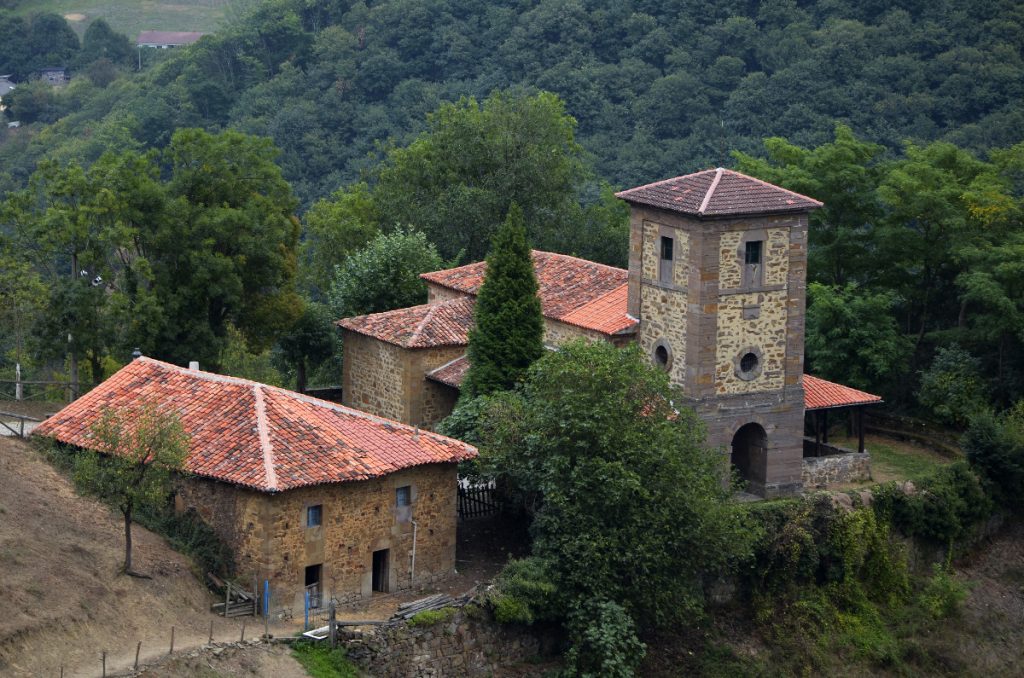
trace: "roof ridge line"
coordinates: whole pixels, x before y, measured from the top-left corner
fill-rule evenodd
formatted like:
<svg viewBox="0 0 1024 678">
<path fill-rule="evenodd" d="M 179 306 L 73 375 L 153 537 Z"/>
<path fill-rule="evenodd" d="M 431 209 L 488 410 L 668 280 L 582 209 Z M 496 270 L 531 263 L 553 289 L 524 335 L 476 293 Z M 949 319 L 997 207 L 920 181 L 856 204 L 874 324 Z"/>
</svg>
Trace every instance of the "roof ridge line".
<svg viewBox="0 0 1024 678">
<path fill-rule="evenodd" d="M 257 430 L 261 448 L 267 486 L 272 491 L 276 491 L 278 487 L 274 463 L 273 448 L 269 436 L 267 424 L 265 403 L 263 396 L 263 385 L 255 384 L 253 388 L 255 399 L 255 409 Z"/>
<path fill-rule="evenodd" d="M 724 170 L 736 175 L 748 179 L 766 186 L 770 188 L 783 191 L 798 197 L 815 203 L 823 207 L 824 203 L 811 197 L 791 190 L 786 188 L 752 176 L 743 173 L 735 170 Z"/>
<path fill-rule="evenodd" d="M 617 192 L 614 195 L 618 198 L 636 191 L 648 188 L 667 182 L 687 178 L 706 173 L 713 170 L 709 169 L 701 170 L 678 176 L 655 181 L 639 186 L 634 187 Z"/>
<path fill-rule="evenodd" d="M 407 345 L 411 347 L 415 344 L 421 333 L 433 316 L 437 309 L 437 304 L 428 304 L 429 308 L 427 312 L 418 324 L 412 333 L 409 341 Z"/>
<path fill-rule="evenodd" d="M 716 173 L 714 178 L 698 210 L 699 215 L 704 215 L 712 197 L 724 173 L 724 168 L 720 167 L 716 169 Z"/>
</svg>

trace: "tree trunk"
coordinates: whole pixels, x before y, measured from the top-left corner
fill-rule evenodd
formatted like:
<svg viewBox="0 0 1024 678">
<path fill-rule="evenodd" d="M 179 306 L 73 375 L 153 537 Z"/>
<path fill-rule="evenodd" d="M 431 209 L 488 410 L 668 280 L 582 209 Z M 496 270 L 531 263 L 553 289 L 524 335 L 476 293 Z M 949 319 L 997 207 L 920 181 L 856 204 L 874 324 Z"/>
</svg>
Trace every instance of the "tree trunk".
<svg viewBox="0 0 1024 678">
<path fill-rule="evenodd" d="M 123 511 L 125 531 L 125 553 L 124 572 L 128 574 L 132 573 L 132 546 L 131 523 L 132 509 L 129 507 Z"/>
<path fill-rule="evenodd" d="M 300 393 L 305 393 L 306 387 L 306 362 L 304 357 L 297 362 L 296 390 Z"/>
<path fill-rule="evenodd" d="M 69 400 L 73 401 L 77 399 L 79 390 L 78 367 L 78 357 L 73 345 L 73 336 L 69 329 L 67 339 L 69 346 Z M 71 276 L 73 284 L 78 275 L 78 259 L 77 254 L 73 254 L 71 260 Z"/>
</svg>

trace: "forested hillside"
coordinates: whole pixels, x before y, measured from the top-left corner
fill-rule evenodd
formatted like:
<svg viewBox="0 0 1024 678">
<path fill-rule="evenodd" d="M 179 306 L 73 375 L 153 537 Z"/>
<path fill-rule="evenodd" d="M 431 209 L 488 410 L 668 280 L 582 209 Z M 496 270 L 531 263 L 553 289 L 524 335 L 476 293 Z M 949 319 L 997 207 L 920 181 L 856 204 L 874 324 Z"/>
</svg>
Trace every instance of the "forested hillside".
<svg viewBox="0 0 1024 678">
<path fill-rule="evenodd" d="M 42 119 L 61 122 L 29 143 L 23 138 L 3 146 L 0 165 L 21 186 L 42 155 L 93 160 L 101 151 L 166 145 L 175 127 L 225 127 L 271 137 L 280 149 L 283 172 L 305 205 L 357 177 L 381 139 L 406 143 L 440 102 L 517 85 L 557 92 L 578 122 L 578 140 L 594 154 L 598 174 L 618 185 L 636 184 L 698 168 L 730 163 L 730 150 L 758 152 L 763 137 L 780 135 L 805 146 L 829 140 L 836 120 L 848 124 L 859 136 L 897 150 L 904 140 L 948 139 L 974 152 L 1012 144 L 1024 123 L 1024 7 L 1011 0 L 959 1 L 839 2 L 637 2 L 564 0 L 472 2 L 461 0 L 354 2 L 271 0 L 252 14 L 135 80 L 123 79 L 103 89 L 82 80 L 62 94 Z"/>
<path fill-rule="evenodd" d="M 884 395 L 893 406 L 923 408 L 952 426 L 965 426 L 976 410 L 1010 405 L 1024 394 L 1021 197 L 1024 192 L 1024 5 L 1008 0 L 977 2 L 629 2 L 554 0 L 530 2 L 269 0 L 190 48 L 144 55 L 142 72 L 135 74 L 122 37 L 95 21 L 82 42 L 49 19 L 0 13 L 0 30 L 24 36 L 22 51 L 0 45 L 0 57 L 27 73 L 52 57 L 56 42 L 32 38 L 35 28 L 64 36 L 73 78 L 65 88 L 23 83 L 4 100 L 23 127 L 0 132 L 0 209 L 5 361 L 52 365 L 72 347 L 96 380 L 136 348 L 175 361 L 191 359 L 265 380 L 289 382 L 334 353 L 328 319 L 415 303 L 423 298 L 416 274 L 431 267 L 480 259 L 513 201 L 522 207 L 532 245 L 624 266 L 626 210 L 612 190 L 717 165 L 731 166 L 823 200 L 827 207 L 813 216 L 807 345 L 809 370 Z M 188 287 L 177 284 L 183 270 L 210 270 L 215 263 L 225 281 L 194 277 Z M 336 381 L 339 366 L 329 364 L 316 380 Z"/>
</svg>

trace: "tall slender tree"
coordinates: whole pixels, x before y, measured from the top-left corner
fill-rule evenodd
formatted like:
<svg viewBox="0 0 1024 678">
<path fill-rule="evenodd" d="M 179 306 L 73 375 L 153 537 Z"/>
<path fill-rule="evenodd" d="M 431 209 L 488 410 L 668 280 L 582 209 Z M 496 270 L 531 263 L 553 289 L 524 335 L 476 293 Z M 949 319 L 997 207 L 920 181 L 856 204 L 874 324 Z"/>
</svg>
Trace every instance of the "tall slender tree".
<svg viewBox="0 0 1024 678">
<path fill-rule="evenodd" d="M 513 202 L 504 223 L 495 235 L 487 262 L 486 277 L 478 296 L 475 311 L 475 327 L 470 331 L 468 353 L 471 365 L 462 387 L 464 397 L 475 397 L 510 388 L 525 377 L 527 368 L 543 354 L 543 322 L 537 282 L 527 239 L 523 213 L 518 204 Z"/>
</svg>

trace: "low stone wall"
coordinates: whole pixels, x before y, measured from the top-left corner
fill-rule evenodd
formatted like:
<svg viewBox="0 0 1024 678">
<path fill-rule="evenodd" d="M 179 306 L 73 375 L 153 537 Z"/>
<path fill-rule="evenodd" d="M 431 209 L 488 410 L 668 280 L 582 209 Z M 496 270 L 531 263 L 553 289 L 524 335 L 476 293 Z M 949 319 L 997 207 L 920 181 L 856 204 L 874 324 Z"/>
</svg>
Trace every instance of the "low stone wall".
<svg viewBox="0 0 1024 678">
<path fill-rule="evenodd" d="M 816 489 L 822 489 L 835 484 L 867 481 L 871 479 L 870 457 L 868 453 L 847 452 L 819 457 L 805 457 L 802 461 L 802 481 L 805 490 Z"/>
<path fill-rule="evenodd" d="M 491 618 L 487 611 L 474 605 L 455 609 L 452 618 L 427 626 L 416 626 L 402 620 L 377 627 L 365 634 L 349 641 L 347 645 L 348 656 L 372 676 L 396 678 L 415 678 L 431 676 L 479 676 L 502 675 L 510 665 L 518 664 L 539 656 L 542 652 L 551 653 L 554 648 L 544 647 L 539 635 L 526 628 L 499 624 Z"/>
</svg>

